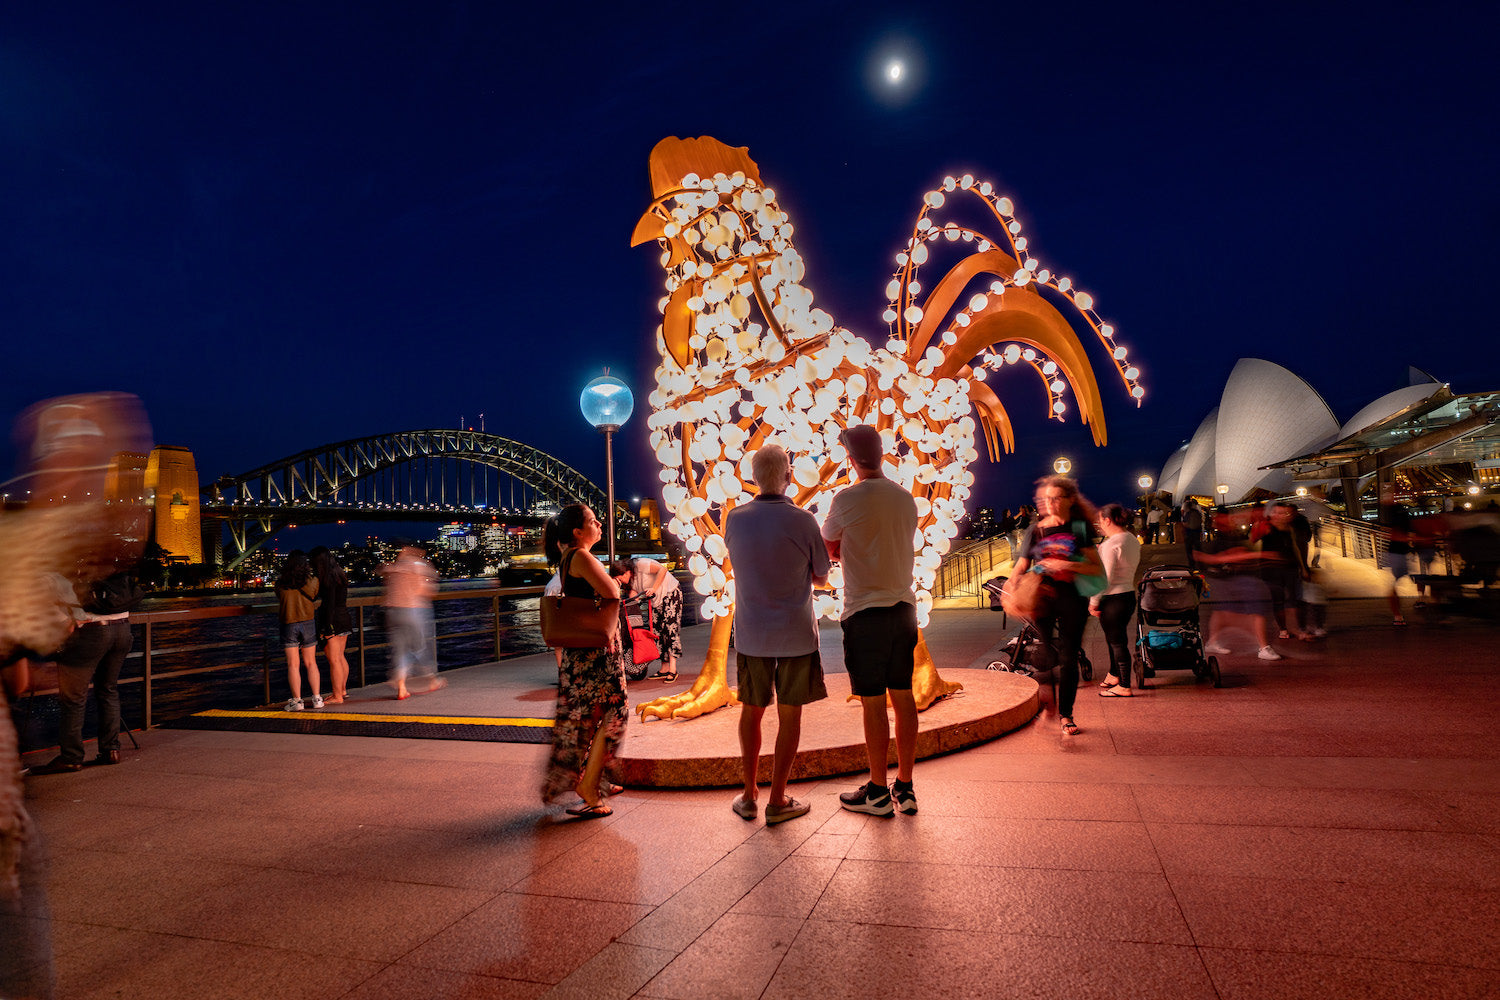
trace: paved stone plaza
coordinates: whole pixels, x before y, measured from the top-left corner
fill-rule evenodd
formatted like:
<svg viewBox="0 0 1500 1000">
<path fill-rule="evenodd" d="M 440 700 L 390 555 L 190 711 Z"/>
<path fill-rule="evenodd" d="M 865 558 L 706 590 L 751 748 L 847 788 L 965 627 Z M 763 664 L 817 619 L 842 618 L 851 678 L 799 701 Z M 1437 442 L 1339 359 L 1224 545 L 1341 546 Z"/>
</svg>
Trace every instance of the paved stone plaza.
<svg viewBox="0 0 1500 1000">
<path fill-rule="evenodd" d="M 1493 623 L 1461 618 L 1392 629 L 1382 601 L 1365 597 L 1334 602 L 1325 643 L 1281 643 L 1286 661 L 1259 662 L 1247 638 L 1224 661 L 1222 690 L 1164 671 L 1145 695 L 1127 702 L 1080 689 L 1077 738 L 1062 737 L 1044 684 L 1042 714 L 1006 737 L 917 765 L 918 815 L 879 819 L 840 811 L 835 796 L 857 777 L 795 784 L 792 793 L 813 803 L 810 816 L 770 828 L 734 816 L 728 790 L 625 791 L 606 820 L 579 822 L 537 802 L 546 746 L 258 733 L 150 731 L 119 767 L 27 779 L 30 804 L 47 836 L 59 997 L 282 998 L 778 997 L 956 996 L 1110 998 L 1496 997 L 1500 988 L 1500 783 L 1495 688 L 1500 671 Z M 547 717 L 546 657 L 454 671 L 443 695 L 472 715 L 523 705 Z M 938 664 L 964 668 L 988 659 L 1001 642 L 1000 615 L 980 610 L 940 610 L 929 633 Z M 687 629 L 687 665 L 707 647 L 707 627 Z M 1108 662 L 1096 625 L 1086 645 L 1096 663 Z M 824 629 L 824 653 L 838 667 L 837 630 Z"/>
</svg>

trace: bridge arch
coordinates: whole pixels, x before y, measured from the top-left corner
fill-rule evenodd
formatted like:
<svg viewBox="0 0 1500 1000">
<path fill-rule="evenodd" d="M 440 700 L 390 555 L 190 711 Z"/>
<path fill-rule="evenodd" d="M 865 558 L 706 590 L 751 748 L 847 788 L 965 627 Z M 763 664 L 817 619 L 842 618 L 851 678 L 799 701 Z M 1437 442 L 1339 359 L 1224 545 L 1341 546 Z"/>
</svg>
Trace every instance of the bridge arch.
<svg viewBox="0 0 1500 1000">
<path fill-rule="evenodd" d="M 205 516 L 221 519 L 228 526 L 235 551 L 229 564 L 236 565 L 287 524 L 342 520 L 438 519 L 459 521 L 467 514 L 487 518 L 503 508 L 496 479 L 497 503 L 475 504 L 473 468 L 489 468 L 532 491 L 535 497 L 564 504 L 580 501 L 602 512 L 608 503 L 604 491 L 577 470 L 537 448 L 498 435 L 467 430 L 429 429 L 388 433 L 318 446 L 236 476 L 226 476 L 202 486 L 200 509 Z M 462 497 L 462 477 L 453 464 L 470 466 L 469 499 Z M 508 520 L 517 523 L 540 523 L 520 510 L 510 510 Z"/>
<path fill-rule="evenodd" d="M 605 492 L 578 471 L 537 448 L 498 435 L 466 430 L 431 429 L 388 433 L 319 446 L 239 475 L 222 478 L 205 486 L 203 491 L 214 505 L 236 503 L 245 504 L 335 503 L 354 499 L 345 492 L 386 471 L 426 459 L 463 461 L 492 468 L 560 502 L 582 502 L 601 510 L 607 502 Z"/>
</svg>

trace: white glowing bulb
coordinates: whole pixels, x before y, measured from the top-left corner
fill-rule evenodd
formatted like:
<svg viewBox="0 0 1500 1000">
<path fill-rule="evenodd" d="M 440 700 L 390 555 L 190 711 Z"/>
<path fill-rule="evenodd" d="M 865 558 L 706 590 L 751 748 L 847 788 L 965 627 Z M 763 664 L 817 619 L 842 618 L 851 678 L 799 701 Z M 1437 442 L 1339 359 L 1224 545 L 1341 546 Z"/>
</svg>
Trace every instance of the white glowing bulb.
<svg viewBox="0 0 1500 1000">
<path fill-rule="evenodd" d="M 904 75 L 905 71 L 904 64 L 898 60 L 893 60 L 886 66 L 886 76 L 888 81 L 893 84 L 900 82 Z"/>
</svg>

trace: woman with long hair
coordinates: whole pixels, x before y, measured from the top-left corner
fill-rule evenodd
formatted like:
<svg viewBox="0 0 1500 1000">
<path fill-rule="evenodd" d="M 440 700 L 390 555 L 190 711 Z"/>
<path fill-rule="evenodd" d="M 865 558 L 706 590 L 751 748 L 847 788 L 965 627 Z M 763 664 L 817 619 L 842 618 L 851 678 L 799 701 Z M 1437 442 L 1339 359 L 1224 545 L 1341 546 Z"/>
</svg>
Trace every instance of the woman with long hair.
<svg viewBox="0 0 1500 1000">
<path fill-rule="evenodd" d="M 313 575 L 307 555 L 301 550 L 295 550 L 286 557 L 275 584 L 281 623 L 281 640 L 286 659 L 291 696 L 285 706 L 285 711 L 302 711 L 304 707 L 301 691 L 300 669 L 306 669 L 311 695 L 311 707 L 318 710 L 325 706 L 320 693 L 320 680 L 315 653 L 317 639 L 314 602 L 319 592 L 319 580 Z"/>
<path fill-rule="evenodd" d="M 653 677 L 669 683 L 677 680 L 677 659 L 682 654 L 681 629 L 683 598 L 679 582 L 663 564 L 653 559 L 622 557 L 611 566 L 612 576 L 629 598 L 646 597 L 650 599 L 651 627 L 656 634 L 662 667 Z"/>
<path fill-rule="evenodd" d="M 610 647 L 564 649 L 560 668 L 553 745 L 541 792 L 545 803 L 572 789 L 584 802 L 568 809 L 567 813 L 583 818 L 597 818 L 613 813 L 605 798 L 619 792 L 617 756 L 628 718 L 624 652 L 618 636 Z M 617 600 L 620 589 L 603 564 L 588 551 L 602 539 L 602 528 L 593 511 L 582 503 L 566 507 L 545 526 L 544 547 L 549 563 L 557 568 L 564 596 Z"/>
<path fill-rule="evenodd" d="M 1104 538 L 1097 550 L 1107 580 L 1104 592 L 1090 598 L 1090 613 L 1099 618 L 1109 651 L 1111 666 L 1109 674 L 1100 685 L 1102 697 L 1132 697 L 1132 660 L 1127 633 L 1128 623 L 1135 610 L 1135 575 L 1139 566 L 1141 545 L 1128 527 L 1132 516 L 1119 504 L 1111 503 L 1100 508 L 1097 525 Z"/>
<path fill-rule="evenodd" d="M 349 636 L 353 631 L 353 623 L 347 606 L 348 578 L 333 553 L 325 546 L 317 546 L 310 552 L 310 565 L 319 582 L 320 602 L 317 609 L 316 621 L 318 638 L 323 642 L 329 670 L 331 693 L 324 703 L 335 705 L 344 703 L 349 669 L 344 650 Z"/>
<path fill-rule="evenodd" d="M 1080 732 L 1072 717 L 1078 682 L 1078 657 L 1083 631 L 1088 618 L 1086 597 L 1079 589 L 1078 577 L 1099 577 L 1103 571 L 1088 528 L 1097 515 L 1094 509 L 1081 494 L 1074 479 L 1052 474 L 1036 481 L 1036 519 L 1022 539 L 1012 575 L 1017 578 L 1034 567 L 1048 579 L 1052 596 L 1047 612 L 1036 621 L 1037 628 L 1057 652 L 1058 708 L 1063 734 L 1071 736 Z"/>
</svg>

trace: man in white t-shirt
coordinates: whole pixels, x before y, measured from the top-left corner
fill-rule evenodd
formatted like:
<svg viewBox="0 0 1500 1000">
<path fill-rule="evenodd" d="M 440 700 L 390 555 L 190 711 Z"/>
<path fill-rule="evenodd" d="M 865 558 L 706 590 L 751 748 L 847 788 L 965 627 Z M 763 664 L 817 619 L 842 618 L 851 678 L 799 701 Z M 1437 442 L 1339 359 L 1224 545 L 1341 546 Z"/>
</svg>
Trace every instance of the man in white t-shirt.
<svg viewBox="0 0 1500 1000">
<path fill-rule="evenodd" d="M 858 789 L 839 795 L 843 809 L 888 817 L 898 808 L 909 815 L 918 811 L 912 783 L 918 720 L 911 682 L 918 638 L 913 580 L 917 511 L 913 496 L 882 474 L 884 447 L 880 433 L 871 425 L 849 427 L 841 437 L 857 482 L 836 496 L 821 531 L 831 558 L 843 564 L 842 624 L 845 660 L 852 692 L 861 698 L 870 780 Z M 891 732 L 886 710 L 887 693 L 895 715 L 898 774 L 894 784 L 887 788 L 887 765 Z"/>
</svg>

